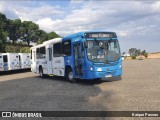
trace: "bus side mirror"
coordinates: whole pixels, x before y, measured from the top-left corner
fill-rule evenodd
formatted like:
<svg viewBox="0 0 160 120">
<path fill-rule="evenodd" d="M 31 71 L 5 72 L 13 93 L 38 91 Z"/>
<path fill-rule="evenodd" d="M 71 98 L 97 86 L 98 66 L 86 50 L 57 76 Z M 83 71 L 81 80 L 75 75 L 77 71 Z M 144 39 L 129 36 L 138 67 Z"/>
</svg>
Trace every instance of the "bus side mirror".
<svg viewBox="0 0 160 120">
<path fill-rule="evenodd" d="M 88 42 L 86 41 L 84 41 L 84 47 L 87 48 L 88 48 Z"/>
</svg>

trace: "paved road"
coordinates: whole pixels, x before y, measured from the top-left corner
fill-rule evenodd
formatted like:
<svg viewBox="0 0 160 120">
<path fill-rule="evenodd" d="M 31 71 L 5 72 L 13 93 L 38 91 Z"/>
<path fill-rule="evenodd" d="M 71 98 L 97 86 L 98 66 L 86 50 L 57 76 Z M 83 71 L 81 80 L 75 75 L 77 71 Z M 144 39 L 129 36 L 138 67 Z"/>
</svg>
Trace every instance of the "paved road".
<svg viewBox="0 0 160 120">
<path fill-rule="evenodd" d="M 23 110 L 34 111 L 59 111 L 63 110 L 70 111 L 86 111 L 90 110 L 105 111 L 156 111 L 160 110 L 160 59 L 152 59 L 148 60 L 141 60 L 143 61 L 135 60 L 129 60 L 123 62 L 123 73 L 122 80 L 108 80 L 104 79 L 100 81 L 92 81 L 88 82 L 79 80 L 77 83 L 70 83 L 63 78 L 59 77 L 49 78 L 43 79 L 39 78 L 36 74 L 29 72 L 13 74 L 0 75 L 0 109 L 8 111 L 12 110 L 13 111 Z M 121 119 L 124 120 L 129 119 L 133 119 L 140 120 L 144 118 L 102 118 L 105 119 L 117 120 Z M 73 118 L 76 119 L 92 119 L 90 118 Z M 151 118 L 145 118 L 152 120 Z M 94 119 L 99 119 L 97 118 L 91 118 Z M 158 119 L 159 118 L 153 118 Z"/>
</svg>

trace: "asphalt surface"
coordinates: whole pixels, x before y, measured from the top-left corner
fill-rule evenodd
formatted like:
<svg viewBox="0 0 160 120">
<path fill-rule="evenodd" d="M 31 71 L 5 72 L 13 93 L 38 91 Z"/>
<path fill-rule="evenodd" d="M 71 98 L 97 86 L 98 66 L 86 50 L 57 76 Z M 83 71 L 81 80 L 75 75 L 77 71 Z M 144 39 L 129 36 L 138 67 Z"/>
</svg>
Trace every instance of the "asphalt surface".
<svg viewBox="0 0 160 120">
<path fill-rule="evenodd" d="M 4 111 L 160 111 L 160 59 L 150 59 L 148 60 L 133 60 L 123 61 L 123 73 L 122 80 L 106 79 L 99 81 L 87 81 L 79 80 L 75 83 L 69 83 L 65 78 L 61 77 L 51 77 L 43 79 L 39 78 L 37 74 L 30 72 L 24 72 L 4 73 L 0 75 L 0 109 Z M 73 119 L 89 119 L 120 120 L 135 120 L 151 120 L 155 119 L 159 120 L 160 118 L 134 118 L 114 118 L 91 118 L 72 118 Z M 70 120 L 71 118 L 54 118 L 57 119 L 66 119 Z M 54 119 L 52 118 L 45 118 L 48 119 Z"/>
</svg>

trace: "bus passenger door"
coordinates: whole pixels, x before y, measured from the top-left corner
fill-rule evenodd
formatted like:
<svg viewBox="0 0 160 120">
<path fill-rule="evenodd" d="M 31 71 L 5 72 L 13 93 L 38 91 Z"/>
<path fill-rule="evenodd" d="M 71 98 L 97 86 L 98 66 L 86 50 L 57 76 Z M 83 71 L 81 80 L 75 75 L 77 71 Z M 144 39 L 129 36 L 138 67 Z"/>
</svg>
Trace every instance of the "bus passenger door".
<svg viewBox="0 0 160 120">
<path fill-rule="evenodd" d="M 82 50 L 82 44 L 80 43 L 75 43 L 74 46 L 74 67 L 75 77 L 82 78 L 83 76 L 83 65 Z"/>
<path fill-rule="evenodd" d="M 53 56 L 52 52 L 52 48 L 48 48 L 48 58 L 47 62 L 48 74 L 53 74 L 52 61 L 52 54 Z"/>
<path fill-rule="evenodd" d="M 36 72 L 36 50 L 31 50 L 32 53 L 31 58 L 31 70 L 32 72 Z"/>
</svg>

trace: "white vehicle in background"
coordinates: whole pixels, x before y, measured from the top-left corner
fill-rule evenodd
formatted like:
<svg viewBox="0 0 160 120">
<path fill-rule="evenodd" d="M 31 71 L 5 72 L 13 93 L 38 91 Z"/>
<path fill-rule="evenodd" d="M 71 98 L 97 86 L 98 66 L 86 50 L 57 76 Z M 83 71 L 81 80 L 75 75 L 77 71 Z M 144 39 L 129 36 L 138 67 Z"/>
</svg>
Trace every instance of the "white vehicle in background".
<svg viewBox="0 0 160 120">
<path fill-rule="evenodd" d="M 26 69 L 31 67 L 31 60 L 30 53 L 18 53 L 19 57 L 19 63 L 20 69 Z"/>
<path fill-rule="evenodd" d="M 4 67 L 3 58 L 2 54 L 0 52 L 0 71 L 4 71 Z"/>
<path fill-rule="evenodd" d="M 2 53 L 4 65 L 4 71 L 15 70 L 20 69 L 19 60 L 18 53 Z"/>
</svg>

